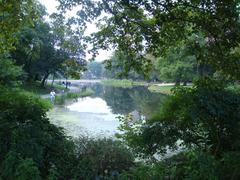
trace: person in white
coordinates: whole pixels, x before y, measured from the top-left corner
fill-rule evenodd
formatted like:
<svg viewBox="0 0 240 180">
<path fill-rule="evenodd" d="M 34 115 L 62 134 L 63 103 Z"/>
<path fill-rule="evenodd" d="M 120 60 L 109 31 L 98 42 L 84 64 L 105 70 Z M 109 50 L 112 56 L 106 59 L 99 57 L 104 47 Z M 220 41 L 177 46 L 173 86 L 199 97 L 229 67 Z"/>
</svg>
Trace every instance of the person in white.
<svg viewBox="0 0 240 180">
<path fill-rule="evenodd" d="M 50 93 L 50 98 L 53 103 L 54 103 L 55 98 L 55 94 L 56 94 L 54 90 L 53 89 Z"/>
</svg>

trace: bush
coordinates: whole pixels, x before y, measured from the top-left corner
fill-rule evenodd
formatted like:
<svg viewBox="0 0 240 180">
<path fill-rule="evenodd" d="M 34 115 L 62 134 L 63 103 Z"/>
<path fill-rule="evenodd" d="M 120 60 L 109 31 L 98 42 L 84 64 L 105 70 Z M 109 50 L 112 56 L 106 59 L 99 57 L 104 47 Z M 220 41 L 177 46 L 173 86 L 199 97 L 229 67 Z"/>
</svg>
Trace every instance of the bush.
<svg viewBox="0 0 240 180">
<path fill-rule="evenodd" d="M 119 174 L 125 170 L 127 170 L 134 165 L 134 159 L 132 153 L 123 145 L 118 141 L 108 138 L 99 139 L 95 139 L 84 137 L 82 137 L 75 141 L 76 147 L 76 153 L 78 158 L 78 162 L 79 162 L 77 166 L 75 178 L 80 179 L 87 179 L 85 178 L 93 179 L 98 178 L 105 179 L 109 178 L 118 177 Z"/>
<path fill-rule="evenodd" d="M 51 164 L 57 162 L 54 160 L 58 158 L 56 158 L 55 153 L 60 147 L 59 147 L 61 143 L 65 138 L 61 130 L 54 126 L 55 125 L 50 124 L 46 116 L 46 111 L 52 106 L 46 101 L 42 100 L 34 95 L 23 91 L 0 88 L 0 140 L 0 169 L 6 167 L 6 164 L 3 166 L 2 162 L 9 162 L 5 160 L 7 160 L 9 152 L 15 152 L 18 158 L 15 158 L 15 160 L 22 159 L 24 164 L 20 165 L 24 167 L 29 165 L 30 160 L 35 164 L 36 172 L 39 171 L 43 177 L 47 175 Z M 13 160 L 12 165 L 19 164 Z M 19 169 L 14 167 L 12 169 L 16 171 Z M 5 171 L 0 171 L 0 175 L 2 175 Z"/>
<path fill-rule="evenodd" d="M 240 175 L 236 169 L 240 169 L 240 164 L 233 159 L 239 159 L 240 147 L 240 142 L 238 137 L 240 136 L 240 94 L 225 87 L 225 84 L 211 79 L 206 79 L 197 82 L 192 88 L 176 87 L 173 92 L 174 92 L 163 105 L 160 111 L 159 115 L 137 126 L 131 126 L 125 122 L 122 127 L 126 131 L 121 136 L 128 144 L 132 148 L 141 155 L 166 154 L 170 150 L 174 151 L 179 150 L 187 152 L 194 150 L 193 154 L 187 156 L 186 168 L 181 170 L 184 172 L 184 178 L 195 179 L 199 179 L 204 178 L 206 174 L 213 179 L 220 177 L 224 179 L 239 179 Z"/>
<path fill-rule="evenodd" d="M 48 102 L 37 97 L 32 94 L 23 91 L 0 88 L 0 163 L 0 177 L 7 179 L 38 179 L 86 179 L 93 179 L 97 177 L 107 177 L 116 176 L 124 170 L 126 170 L 133 165 L 133 157 L 129 150 L 119 142 L 109 139 L 93 139 L 84 137 L 74 141 L 65 137 L 62 130 L 51 124 L 46 116 L 46 112 L 51 106 Z"/>
</svg>

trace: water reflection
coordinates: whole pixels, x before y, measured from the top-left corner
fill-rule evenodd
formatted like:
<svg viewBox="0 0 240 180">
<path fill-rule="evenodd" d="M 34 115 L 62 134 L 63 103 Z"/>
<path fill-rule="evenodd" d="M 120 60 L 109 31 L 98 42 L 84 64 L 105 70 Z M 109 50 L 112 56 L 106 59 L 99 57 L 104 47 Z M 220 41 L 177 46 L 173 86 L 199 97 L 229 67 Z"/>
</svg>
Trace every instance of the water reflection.
<svg viewBox="0 0 240 180">
<path fill-rule="evenodd" d="M 149 118 L 158 112 L 159 109 L 166 96 L 158 93 L 152 93 L 145 87 L 135 87 L 130 89 L 113 87 L 107 87 L 107 86 L 103 88 L 103 92 L 102 97 L 107 103 L 111 108 L 113 113 L 126 115 L 134 111 L 137 111 L 148 118 Z"/>
<path fill-rule="evenodd" d="M 102 98 L 95 98 L 88 97 L 84 98 L 80 98 L 79 97 L 78 102 L 72 104 L 66 107 L 72 111 L 75 111 L 83 113 L 87 113 L 104 114 L 111 114 L 111 109 Z"/>
<path fill-rule="evenodd" d="M 79 98 L 78 101 L 66 106 L 60 107 L 56 107 L 51 111 L 49 113 L 50 120 L 55 124 L 59 126 L 64 127 L 67 134 L 76 137 L 82 134 L 87 132 L 90 136 L 99 136 L 99 134 L 106 136 L 111 136 L 118 132 L 117 127 L 119 126 L 119 122 L 116 117 L 120 115 L 126 115 L 131 114 L 136 120 L 150 117 L 156 113 L 164 100 L 165 96 L 160 94 L 154 93 L 149 92 L 146 87 L 136 87 L 129 89 L 116 87 L 112 87 L 99 85 L 95 85 L 91 87 L 96 93 L 91 97 L 83 98 Z"/>
</svg>

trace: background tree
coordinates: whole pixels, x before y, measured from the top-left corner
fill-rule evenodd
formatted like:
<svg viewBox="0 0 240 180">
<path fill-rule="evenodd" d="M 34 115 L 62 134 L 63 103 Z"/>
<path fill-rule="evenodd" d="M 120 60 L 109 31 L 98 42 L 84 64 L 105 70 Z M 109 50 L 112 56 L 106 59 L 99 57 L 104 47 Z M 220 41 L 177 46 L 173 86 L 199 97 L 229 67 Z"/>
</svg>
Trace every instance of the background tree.
<svg viewBox="0 0 240 180">
<path fill-rule="evenodd" d="M 138 72 L 146 72 L 149 68 L 150 61 L 144 59 L 145 52 L 158 56 L 162 56 L 170 46 L 173 46 L 186 39 L 192 34 L 197 32 L 201 32 L 204 38 L 208 39 L 207 49 L 209 50 L 209 55 L 197 60 L 198 62 L 202 61 L 211 66 L 216 70 L 222 71 L 225 74 L 234 76 L 235 78 L 239 78 L 239 59 L 231 55 L 231 49 L 237 47 L 240 38 L 239 27 L 239 11 L 238 13 L 239 2 L 223 0 L 215 2 L 210 0 L 204 1 L 198 1 L 172 0 L 164 2 L 154 1 L 138 1 L 112 0 L 108 1 L 104 0 L 98 1 L 71 1 L 67 0 L 59 1 L 62 9 L 70 8 L 74 5 L 81 5 L 82 9 L 77 13 L 82 16 L 82 25 L 85 26 L 87 21 L 93 21 L 101 16 L 103 12 L 111 15 L 99 19 L 98 24 L 100 28 L 99 32 L 93 34 L 90 42 L 94 43 L 93 52 L 99 48 L 106 49 L 112 46 L 119 50 L 126 52 L 130 57 L 126 67 L 131 67 Z"/>
<path fill-rule="evenodd" d="M 175 82 L 176 84 L 182 82 L 183 82 L 185 86 L 187 82 L 192 81 L 197 78 L 198 74 L 199 65 L 198 65 L 196 56 L 193 54 L 188 53 L 189 51 L 186 46 L 187 45 L 180 44 L 176 47 L 173 47 L 169 48 L 169 49 L 165 56 L 163 57 L 158 58 L 157 61 L 158 61 L 157 68 L 159 72 L 159 79 L 169 82 Z"/>
<path fill-rule="evenodd" d="M 38 19 L 39 15 L 39 13 L 43 10 L 40 7 L 38 2 L 33 0 L 22 1 L 6 1 L 2 0 L 4 1 L 0 1 L 0 19 L 1 17 L 0 25 L 1 29 L 0 36 L 0 54 L 3 54 L 8 53 L 9 50 L 14 48 L 15 45 L 14 45 L 17 40 L 16 36 L 12 36 L 15 34 L 24 26 L 27 25 L 33 25 L 34 22 Z"/>
<path fill-rule="evenodd" d="M 89 62 L 86 68 L 87 70 L 85 73 L 84 71 L 83 78 L 90 79 L 101 79 L 103 76 L 104 71 L 104 67 L 102 63 L 100 62 L 92 61 L 94 62 Z"/>
<path fill-rule="evenodd" d="M 126 52 L 120 51 L 115 51 L 113 55 L 112 55 L 110 59 L 104 61 L 105 69 L 104 76 L 108 78 L 120 78 L 118 79 L 127 78 L 137 80 L 143 80 L 145 75 L 139 74 L 132 69 L 131 70 L 131 65 L 127 66 L 123 65 L 129 63 L 131 63 L 131 57 L 128 56 Z M 146 72 L 145 74 L 147 77 L 148 72 Z"/>
</svg>

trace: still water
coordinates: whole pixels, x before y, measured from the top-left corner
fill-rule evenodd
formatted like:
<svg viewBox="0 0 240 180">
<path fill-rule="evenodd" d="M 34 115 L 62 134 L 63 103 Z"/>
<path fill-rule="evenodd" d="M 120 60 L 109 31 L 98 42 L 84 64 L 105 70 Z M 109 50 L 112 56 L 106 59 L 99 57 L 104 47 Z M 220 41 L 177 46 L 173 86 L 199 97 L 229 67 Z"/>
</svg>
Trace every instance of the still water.
<svg viewBox="0 0 240 180">
<path fill-rule="evenodd" d="M 155 114 L 159 109 L 161 105 L 165 98 L 165 95 L 160 94 L 156 93 L 152 93 L 145 87 L 124 88 L 105 86 L 99 84 L 91 85 L 91 87 L 95 92 L 93 96 L 84 98 L 79 98 L 73 102 L 64 104 L 63 106 L 55 106 L 55 108 L 48 113 L 51 122 L 59 127 L 63 127 L 66 134 L 70 136 L 77 137 L 83 135 L 87 135 L 96 137 L 103 136 L 114 136 L 115 133 L 119 133 L 118 126 L 119 128 L 120 123 L 117 117 L 131 114 L 136 122 L 144 118 L 149 118 Z"/>
</svg>

